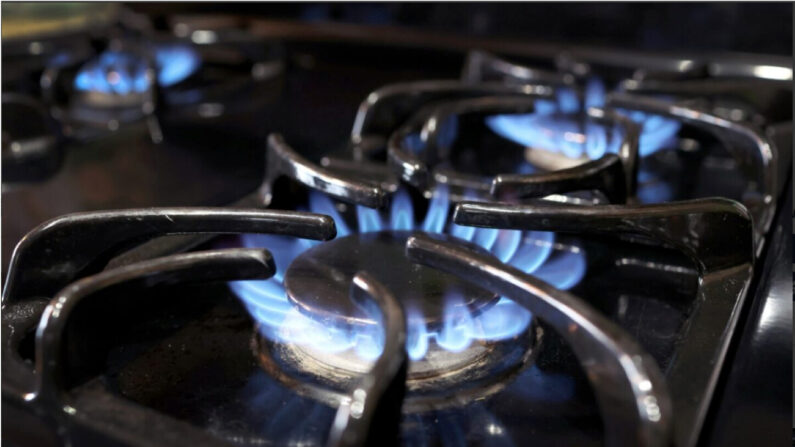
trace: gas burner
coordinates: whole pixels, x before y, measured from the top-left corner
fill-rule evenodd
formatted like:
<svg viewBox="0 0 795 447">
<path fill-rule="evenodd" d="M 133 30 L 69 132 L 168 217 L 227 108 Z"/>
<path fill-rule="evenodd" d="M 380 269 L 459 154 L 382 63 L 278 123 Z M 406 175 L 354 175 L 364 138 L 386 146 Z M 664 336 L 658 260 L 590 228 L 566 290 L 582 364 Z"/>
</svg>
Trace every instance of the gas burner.
<svg viewBox="0 0 795 447">
<path fill-rule="evenodd" d="M 651 203 L 674 199 L 674 193 L 659 179 L 659 160 L 672 158 L 669 154 L 698 151 L 701 142 L 678 135 L 683 131 L 689 136 L 692 126 L 718 140 L 744 173 L 747 185 L 737 198 L 754 214 L 758 223 L 757 240 L 769 227 L 775 206 L 771 201 L 778 173 L 775 133 L 766 133 L 752 123 L 729 120 L 683 103 L 675 103 L 668 99 L 614 92 L 607 94 L 605 84 L 593 75 L 578 81 L 564 75 L 554 78 L 480 52 L 469 56 L 464 72 L 465 86 L 449 80 L 387 86 L 371 94 L 359 109 L 353 131 L 354 157 L 375 156 L 379 134 L 391 133 L 387 140 L 388 160 L 397 176 L 422 190 L 434 184 L 446 184 L 455 199 L 510 200 L 547 197 L 594 190 L 610 203 L 636 202 Z M 475 149 L 484 146 L 501 149 L 499 158 Z M 483 138 L 484 126 L 503 139 Z M 492 86 L 494 81 L 502 81 L 502 91 Z M 550 81 L 549 87 L 527 82 Z M 474 125 L 480 125 L 479 132 L 468 132 Z"/>
<path fill-rule="evenodd" d="M 101 101 L 105 97 L 100 95 L 113 95 L 118 97 L 121 103 L 127 102 L 124 98 L 137 94 L 142 94 L 152 89 L 153 81 L 152 74 L 147 72 L 152 69 L 146 65 L 146 60 L 128 52 L 106 51 L 95 59 L 88 62 L 83 66 L 75 79 L 75 88 L 80 92 L 95 96 L 98 105 L 112 105 L 110 100 Z"/>
<path fill-rule="evenodd" d="M 537 84 L 509 85 L 497 82 L 485 82 L 477 85 L 455 80 L 431 80 L 389 85 L 371 93 L 359 106 L 351 134 L 354 157 L 359 160 L 377 157 L 382 154 L 386 143 L 391 134 L 416 112 L 422 105 L 443 100 L 473 98 L 484 96 L 515 96 L 527 98 L 551 98 L 554 90 L 547 85 Z"/>
<path fill-rule="evenodd" d="M 77 91 L 87 94 L 87 100 L 99 106 L 113 106 L 117 100 L 120 104 L 139 102 L 129 98 L 149 92 L 157 85 L 164 88 L 180 83 L 197 71 L 200 64 L 199 54 L 190 46 L 183 44 L 157 45 L 151 54 L 139 51 L 129 51 L 109 49 L 84 64 L 74 79 L 74 86 Z"/>
<path fill-rule="evenodd" d="M 384 144 L 399 176 L 413 188 L 412 195 L 431 198 L 421 230 L 432 233 L 443 232 L 478 243 L 492 254 L 469 248 L 454 239 L 427 244 L 425 257 L 437 259 L 433 252 L 450 249 L 445 260 L 433 265 L 449 273 L 470 270 L 473 265 L 500 262 L 516 267 L 516 236 L 504 233 L 503 244 L 484 245 L 470 225 L 493 233 L 493 228 L 573 231 L 586 234 L 621 229 L 629 242 L 676 247 L 696 264 L 707 287 L 697 293 L 708 293 L 709 284 L 723 274 L 736 275 L 740 284 L 746 284 L 756 244 L 745 208 L 717 200 L 679 202 L 656 207 L 558 204 L 550 194 L 570 193 L 592 185 L 585 173 L 622 188 L 618 194 L 603 186 L 601 190 L 615 202 L 626 202 L 639 175 L 636 170 L 643 130 L 632 118 L 647 122 L 649 111 L 655 116 L 646 134 L 646 156 L 659 152 L 680 129 L 678 106 L 659 99 L 618 100 L 620 94 L 606 97 L 600 84 L 592 80 L 584 87 L 587 109 L 560 114 L 567 102 L 537 106 L 547 98 L 521 97 L 527 93 L 521 86 L 505 89 L 506 97 L 482 97 L 481 91 L 493 91 L 494 86 L 473 84 L 472 91 L 454 81 L 395 85 L 372 93 L 359 110 L 353 134 L 354 154 L 375 160 Z M 426 363 L 436 363 L 436 352 L 416 334 L 432 331 L 436 312 L 413 319 L 408 314 L 411 306 L 397 285 L 409 283 L 394 265 L 379 268 L 384 259 L 398 259 L 364 240 L 404 240 L 408 247 L 427 239 L 419 232 L 399 234 L 395 232 L 413 230 L 414 213 L 404 190 L 393 188 L 387 176 L 356 179 L 351 167 L 345 175 L 317 166 L 296 154 L 277 134 L 268 140 L 268 176 L 258 195 L 266 203 L 272 203 L 280 194 L 273 189 L 277 179 L 285 176 L 311 189 L 308 209 L 334 217 L 341 239 L 320 245 L 289 243 L 268 237 L 243 239 L 247 247 L 281 247 L 284 277 L 277 277 L 268 284 L 232 285 L 261 327 L 254 344 L 263 368 L 291 389 L 324 402 L 339 402 L 341 413 L 349 401 L 343 390 L 357 388 L 357 374 L 378 368 L 378 360 L 395 355 L 380 348 L 379 335 L 368 334 L 367 327 L 379 327 L 378 311 L 369 314 L 349 301 L 345 287 L 360 270 L 372 271 L 396 293 L 392 299 L 407 306 L 406 349 L 408 355 L 406 408 L 424 411 L 457 394 L 436 382 L 430 402 L 423 394 L 423 377 L 433 372 Z M 439 174 L 432 179 L 417 173 L 429 172 L 427 166 L 401 144 L 417 144 L 409 136 L 419 134 L 419 146 L 443 147 L 439 136 L 452 134 L 443 129 L 450 119 L 470 111 L 502 116 L 507 111 L 530 112 L 559 126 L 555 118 L 570 116 L 574 123 L 584 118 L 603 124 L 608 117 L 624 126 L 624 135 L 611 141 L 611 132 L 589 126 L 598 143 L 578 145 L 579 154 L 602 154 L 600 161 L 543 174 L 498 175 L 490 184 L 511 182 L 529 191 L 508 196 L 508 204 L 487 199 L 500 189 L 491 185 L 485 198 L 464 189 L 455 199 Z M 465 316 L 450 326 L 443 305 L 441 330 L 433 337 L 451 378 L 457 378 L 458 365 L 476 365 L 480 352 L 471 348 L 474 340 L 451 347 L 446 330 L 491 326 L 474 323 L 504 302 L 520 310 L 522 305 L 506 298 L 472 311 L 466 298 L 455 303 Z M 673 393 L 679 409 L 693 415 L 689 420 L 698 425 L 704 407 L 683 404 L 682 391 L 695 392 L 691 382 L 698 382 L 701 391 L 711 392 L 714 382 L 706 375 L 694 376 L 681 370 L 696 371 L 700 367 L 679 358 L 674 363 L 677 377 L 668 379 L 679 389 Z M 575 245 L 568 255 L 581 258 L 581 269 L 570 262 L 548 263 L 553 273 L 546 278 L 540 269 L 518 270 L 545 278 L 560 290 L 577 285 L 586 269 L 585 254 Z M 646 401 L 649 407 L 642 411 L 638 423 L 650 431 L 665 430 L 665 395 L 657 395 Z M 718 222 L 730 222 L 731 240 L 742 241 L 742 248 L 732 247 L 725 253 L 718 250 L 714 231 Z M 349 231 L 350 208 L 333 204 L 328 196 L 356 205 L 357 234 Z M 692 314 L 695 320 L 719 314 L 726 327 L 734 326 L 729 314 L 713 309 Z M 427 161 L 450 160 L 452 151 L 438 151 L 424 155 Z M 449 200 L 481 199 L 457 204 L 452 223 L 447 223 Z M 516 347 L 523 338 L 513 333 L 496 347 Z M 737 304 L 746 286 L 724 291 Z M 488 384 L 478 382 L 482 389 L 503 388 L 506 382 L 499 381 Z M 495 285 L 496 279 L 483 277 L 475 285 Z M 509 377 L 525 363 L 524 359 L 505 371 Z M 574 282 L 550 279 L 574 274 Z M 518 205 L 515 198 L 540 197 Z M 386 216 L 374 209 L 388 206 L 391 213 Z M 687 228 L 668 226 L 685 219 Z M 720 357 L 723 347 L 704 355 Z M 621 430 L 608 427 L 608 439 Z M 532 357 L 532 344 L 527 345 L 526 359 Z M 658 433 L 648 437 L 660 441 L 666 437 Z M 393 128 L 390 138 L 377 136 Z M 476 98 L 453 100 L 460 95 L 471 95 Z M 759 175 L 770 175 L 770 168 L 762 168 Z M 689 431 L 693 426 L 684 423 L 679 430 Z M 359 161 L 371 174 L 370 162 Z M 489 361 L 496 365 L 505 364 L 495 357 Z M 611 147 L 622 156 L 607 153 Z M 560 149 L 560 140 L 549 144 Z M 486 294 L 483 304 L 494 300 Z M 713 347 L 724 342 L 712 339 Z M 697 337 L 711 338 L 705 331 Z M 332 288 L 317 285 L 335 283 Z M 296 272 L 305 272 L 297 281 Z"/>
<path fill-rule="evenodd" d="M 511 444 L 691 447 L 712 436 L 710 410 L 731 401 L 725 391 L 742 359 L 750 318 L 768 292 L 770 272 L 788 220 L 776 208 L 789 204 L 781 164 L 787 164 L 791 129 L 777 96 L 789 72 L 772 61 L 737 65 L 712 57 L 669 57 L 477 40 L 478 47 L 510 53 L 467 52 L 474 42 L 417 33 L 369 32 L 367 45 L 350 41 L 358 27 L 301 26 L 237 17 L 170 17 L 152 21 L 170 34 L 155 32 L 146 21 L 127 20 L 93 40 L 79 33 L 58 60 L 49 41 L 23 50 L 40 50 L 31 80 L 45 79 L 41 97 L 4 95 L 4 104 L 30 116 L 30 128 L 17 125 L 3 154 L 34 155 L 63 138 L 78 142 L 117 126 L 146 124 L 154 138 L 161 127 L 197 134 L 197 123 L 256 132 L 272 113 L 285 115 L 268 124 L 270 134 L 255 167 L 265 174 L 242 189 L 229 185 L 239 166 L 219 178 L 237 200 L 221 208 L 148 208 L 76 213 L 46 221 L 21 239 L 13 253 L 2 295 L 3 410 L 18 424 L 7 424 L 13 438 L 55 444 L 296 445 L 317 446 Z M 247 120 L 220 120 L 280 91 L 285 100 Z M 412 40 L 447 51 L 438 64 L 436 52 L 412 53 Z M 282 60 L 299 61 L 281 91 Z M 211 144 L 199 140 L 187 153 L 202 156 Z M 389 69 L 359 64 L 375 53 Z M 272 36 L 298 37 L 282 47 L 267 40 Z M 371 45 L 386 36 L 410 46 Z M 417 80 L 453 76 L 466 56 L 461 79 Z M 307 136 L 306 125 L 317 117 L 325 120 Z M 342 94 L 338 85 L 362 87 L 353 95 Z M 359 105 L 351 133 L 345 117 Z M 36 138 L 54 125 L 57 139 Z"/>
<path fill-rule="evenodd" d="M 359 109 L 352 133 L 353 155 L 357 160 L 377 159 L 383 148 L 387 148 L 389 162 L 397 176 L 422 190 L 436 183 L 446 184 L 454 198 L 529 197 L 539 197 L 564 194 L 575 200 L 572 194 L 582 190 L 599 191 L 593 200 L 598 203 L 601 196 L 614 203 L 622 203 L 635 195 L 639 157 L 646 156 L 670 145 L 680 126 L 676 121 L 636 111 L 626 114 L 605 108 L 605 86 L 598 78 L 592 77 L 578 86 L 571 76 L 542 76 L 527 67 L 514 66 L 508 71 L 509 63 L 480 53 L 480 58 L 471 56 L 464 72 L 464 81 L 426 81 L 388 86 L 371 93 Z M 483 154 L 474 149 L 485 145 L 496 149 L 501 156 L 483 158 Z M 493 76 L 494 67 L 504 71 L 500 76 Z M 641 197 L 652 197 L 646 190 L 640 192 Z"/>
<path fill-rule="evenodd" d="M 62 109 L 57 109 L 56 115 L 77 123 L 89 124 L 93 127 L 101 127 L 113 131 L 118 130 L 119 126 L 138 121 L 147 116 L 153 115 L 156 102 L 156 85 L 159 81 L 158 71 L 163 69 L 156 64 L 154 58 L 148 51 L 137 45 L 124 44 L 116 40 L 110 44 L 108 49 L 78 67 L 71 87 L 66 90 L 72 95 Z M 46 96 L 52 101 L 62 94 L 49 90 L 58 84 L 58 78 L 67 68 L 50 66 L 43 76 Z"/>
<path fill-rule="evenodd" d="M 585 116 L 548 114 L 544 111 L 525 115 L 529 103 L 520 103 L 513 99 L 483 98 L 429 105 L 391 137 L 389 144 L 389 158 L 394 170 L 401 178 L 418 187 L 424 188 L 433 183 L 447 184 L 458 198 L 473 195 L 483 198 L 498 197 L 539 197 L 588 190 L 597 190 L 613 203 L 625 203 L 628 192 L 634 191 L 637 148 L 633 138 L 640 130 L 628 119 L 611 112 L 591 109 Z M 466 115 L 495 115 L 487 120 L 498 135 L 506 135 L 515 142 L 529 143 L 522 148 L 492 140 L 492 145 L 504 155 L 487 160 L 477 155 L 469 148 L 454 154 L 452 148 L 459 136 L 454 129 Z M 492 166 L 495 171 L 490 178 L 486 167 L 497 161 L 505 166 Z M 498 172 L 512 164 L 511 172 Z M 465 166 L 463 172 L 454 165 Z"/>
<path fill-rule="evenodd" d="M 277 362 L 270 357 L 277 356 L 293 370 L 312 375 L 321 382 L 335 385 L 337 395 L 345 390 L 359 374 L 369 371 L 375 360 L 382 355 L 384 346 L 383 322 L 377 309 L 359 307 L 349 299 L 350 284 L 357 272 L 366 270 L 373 278 L 388 288 L 405 311 L 407 320 L 407 351 L 411 362 L 407 370 L 408 409 L 440 405 L 453 393 L 476 382 L 483 387 L 486 381 L 499 382 L 500 377 L 526 364 L 534 346 L 533 339 L 528 333 L 530 314 L 510 301 L 444 273 L 409 262 L 404 255 L 406 240 L 419 232 L 389 230 L 349 235 L 311 248 L 294 259 L 285 274 L 284 284 L 288 299 L 295 307 L 286 314 L 281 322 L 274 321 L 275 314 L 264 309 L 266 302 L 254 301 L 253 313 L 260 319 L 259 355 L 266 369 L 274 370 Z M 442 237 L 481 253 L 489 253 L 481 247 L 450 236 Z M 248 303 L 252 302 L 251 293 L 238 289 Z M 276 349 L 268 340 L 288 342 Z"/>
<path fill-rule="evenodd" d="M 430 234 L 494 257 L 566 290 L 577 285 L 586 274 L 586 256 L 574 240 L 556 241 L 554 233 L 488 230 L 462 227 L 449 222 L 450 197 L 444 184 L 434 190 L 429 201 L 416 191 L 399 188 L 392 194 L 390 206 L 381 211 L 367 207 L 385 193 L 378 185 L 345 179 L 298 156 L 278 135 L 269 137 L 268 154 L 269 174 L 259 193 L 262 200 L 276 201 L 281 193 L 273 187 L 283 175 L 311 187 L 307 210 L 332 216 L 337 227 L 337 240 L 323 243 L 268 235 L 246 235 L 241 239 L 245 247 L 268 247 L 276 252 L 277 275 L 268 281 L 236 282 L 230 284 L 260 326 L 254 346 L 263 368 L 292 389 L 325 402 L 338 404 L 346 389 L 383 354 L 384 340 L 377 310 L 360 307 L 349 300 L 349 285 L 358 271 L 365 271 L 390 290 L 405 310 L 407 322 L 406 348 L 410 361 L 407 371 L 407 412 L 461 404 L 499 390 L 531 360 L 542 331 L 531 327 L 532 315 L 512 301 L 450 276 L 409 262 L 404 255 L 406 241 L 415 234 Z M 354 208 L 332 200 L 329 196 L 355 204 Z M 461 394 L 462 387 L 473 391 Z M 423 219 L 418 214 L 426 206 Z"/>
<path fill-rule="evenodd" d="M 258 323 L 264 339 L 259 346 L 270 346 L 269 340 L 286 343 L 289 358 L 313 358 L 315 362 L 350 375 L 367 369 L 382 352 L 384 342 L 372 310 L 363 309 L 348 301 L 349 282 L 358 271 L 365 270 L 391 289 L 407 313 L 407 352 L 412 361 L 408 371 L 409 381 L 434 382 L 441 371 L 462 370 L 462 377 L 472 376 L 470 368 L 452 368 L 482 358 L 491 359 L 485 365 L 492 365 L 505 348 L 495 348 L 502 340 L 524 339 L 532 318 L 530 314 L 507 299 L 426 268 L 407 262 L 403 255 L 406 240 L 412 235 L 425 232 L 460 243 L 476 251 L 488 253 L 525 271 L 532 272 L 562 288 L 574 287 L 585 275 L 585 255 L 576 245 L 556 243 L 553 233 L 477 230 L 458 226 L 447 222 L 449 199 L 444 188 L 438 190 L 429 204 L 424 219 L 416 221 L 413 201 L 406 190 L 398 190 L 387 215 L 363 206 L 356 206 L 356 232 L 329 198 L 315 191 L 310 193 L 309 209 L 332 216 L 336 223 L 339 238 L 322 244 L 274 236 L 247 235 L 242 240 L 246 247 L 269 247 L 279 251 L 276 277 L 264 282 L 232 283 L 232 288 L 246 304 Z M 457 383 L 451 377 L 447 383 Z"/>
<path fill-rule="evenodd" d="M 399 176 L 418 187 L 424 187 L 433 181 L 447 184 L 459 191 L 476 191 L 479 196 L 505 197 L 508 190 L 513 197 L 540 197 L 558 193 L 571 193 L 577 188 L 598 190 L 612 203 L 622 203 L 635 195 L 638 160 L 670 145 L 680 126 L 676 121 L 636 111 L 627 114 L 605 109 L 605 85 L 599 78 L 591 77 L 578 86 L 573 76 L 564 74 L 558 76 L 509 63 L 482 52 L 470 53 L 463 77 L 471 87 L 471 95 L 480 90 L 479 83 L 500 81 L 507 85 L 521 86 L 531 82 L 547 81 L 554 90 L 554 101 L 544 98 L 483 97 L 472 99 L 451 98 L 428 104 L 413 115 L 389 140 L 389 158 Z M 474 123 L 513 143 L 491 139 L 484 141 L 471 132 L 458 135 L 458 127 L 471 128 Z M 484 158 L 474 148 L 485 145 L 501 149 L 499 157 Z M 452 150 L 457 141 L 467 141 L 468 146 Z M 492 166 L 495 160 L 503 160 L 503 166 Z M 618 181 L 624 175 L 627 181 Z"/>
<path fill-rule="evenodd" d="M 57 62 L 49 66 L 42 75 L 43 94 L 49 105 L 55 108 L 54 114 L 75 128 L 82 125 L 117 130 L 120 125 L 147 119 L 154 140 L 159 142 L 159 125 L 155 117 L 166 119 L 214 119 L 224 115 L 241 112 L 271 97 L 278 88 L 278 80 L 284 69 L 277 50 L 251 43 L 240 44 L 226 41 L 205 42 L 200 45 L 175 38 L 154 35 L 113 40 L 106 45 L 106 49 L 89 60 Z M 247 94 L 249 101 L 240 101 Z"/>
<path fill-rule="evenodd" d="M 123 10 L 113 21 L 104 22 L 101 29 L 82 29 L 63 36 L 4 42 L 3 49 L 22 61 L 14 64 L 13 71 L 4 71 L 5 89 L 18 91 L 32 101 L 41 102 L 59 125 L 59 133 L 70 141 L 85 142 L 125 128 L 143 125 L 155 144 L 163 141 L 163 122 L 171 123 L 189 120 L 213 120 L 230 115 L 242 113 L 274 99 L 281 88 L 281 79 L 284 69 L 279 43 L 263 41 L 242 31 L 219 33 L 211 40 L 180 38 L 176 29 L 167 34 L 155 30 L 147 20 Z M 35 56 L 36 64 L 31 63 L 30 56 Z"/>
</svg>

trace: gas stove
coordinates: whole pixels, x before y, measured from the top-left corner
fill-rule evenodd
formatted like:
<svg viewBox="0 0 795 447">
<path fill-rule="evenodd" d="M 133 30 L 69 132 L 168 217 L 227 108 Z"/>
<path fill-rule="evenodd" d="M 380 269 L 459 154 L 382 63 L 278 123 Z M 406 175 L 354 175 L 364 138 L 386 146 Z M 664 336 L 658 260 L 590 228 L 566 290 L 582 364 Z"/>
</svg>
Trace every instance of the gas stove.
<svg viewBox="0 0 795 447">
<path fill-rule="evenodd" d="M 3 438 L 13 445 L 486 445 L 724 445 L 775 436 L 769 426 L 788 423 L 789 404 L 779 391 L 789 380 L 790 290 L 786 278 L 791 210 L 792 68 L 788 57 L 707 53 L 670 55 L 459 36 L 396 28 L 267 20 L 255 17 L 169 15 L 164 23 L 124 10 L 110 23 L 53 37 L 4 39 L 3 150 Z M 738 424 L 743 412 L 766 415 Z M 769 368 L 764 373 L 748 367 L 751 360 Z"/>
</svg>

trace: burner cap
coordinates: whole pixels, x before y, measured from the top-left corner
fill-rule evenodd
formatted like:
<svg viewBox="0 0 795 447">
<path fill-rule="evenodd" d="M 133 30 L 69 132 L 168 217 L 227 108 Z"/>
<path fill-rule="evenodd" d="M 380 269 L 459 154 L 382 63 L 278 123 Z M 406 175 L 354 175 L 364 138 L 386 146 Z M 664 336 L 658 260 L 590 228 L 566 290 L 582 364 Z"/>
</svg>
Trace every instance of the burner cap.
<svg viewBox="0 0 795 447">
<path fill-rule="evenodd" d="M 490 292 L 435 269 L 413 263 L 405 255 L 405 244 L 412 231 L 384 231 L 368 233 L 355 234 L 321 244 L 303 253 L 292 262 L 285 275 L 285 287 L 289 298 L 308 316 L 315 319 L 357 325 L 377 323 L 350 299 L 349 292 L 353 277 L 359 271 L 366 270 L 387 287 L 402 304 L 406 311 L 423 317 L 427 326 L 431 328 L 441 324 L 445 309 L 454 306 L 466 306 L 471 314 L 475 315 L 495 302 L 500 297 Z M 475 250 L 485 252 L 482 248 L 456 238 L 457 243 L 465 244 Z M 448 236 L 432 235 L 450 240 L 455 238 Z"/>
</svg>

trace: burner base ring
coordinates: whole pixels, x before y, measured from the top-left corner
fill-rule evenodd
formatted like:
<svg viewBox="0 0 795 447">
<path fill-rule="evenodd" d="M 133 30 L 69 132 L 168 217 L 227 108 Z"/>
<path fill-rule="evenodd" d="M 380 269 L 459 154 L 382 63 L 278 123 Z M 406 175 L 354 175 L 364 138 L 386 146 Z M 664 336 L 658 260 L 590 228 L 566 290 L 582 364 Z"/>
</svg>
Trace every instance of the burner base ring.
<svg viewBox="0 0 795 447">
<path fill-rule="evenodd" d="M 440 370 L 438 374 L 432 375 L 425 371 L 413 377 L 409 374 L 403 408 L 403 413 L 417 413 L 464 405 L 474 400 L 482 399 L 498 392 L 507 386 L 517 375 L 534 361 L 542 342 L 544 332 L 534 319 L 527 330 L 510 339 L 496 342 L 479 342 L 483 349 L 471 362 L 453 370 Z M 319 401 L 336 408 L 361 376 L 360 372 L 350 371 L 323 364 L 297 346 L 275 342 L 264 336 L 257 330 L 253 336 L 252 347 L 261 367 L 272 377 L 283 385 L 299 394 Z"/>
</svg>

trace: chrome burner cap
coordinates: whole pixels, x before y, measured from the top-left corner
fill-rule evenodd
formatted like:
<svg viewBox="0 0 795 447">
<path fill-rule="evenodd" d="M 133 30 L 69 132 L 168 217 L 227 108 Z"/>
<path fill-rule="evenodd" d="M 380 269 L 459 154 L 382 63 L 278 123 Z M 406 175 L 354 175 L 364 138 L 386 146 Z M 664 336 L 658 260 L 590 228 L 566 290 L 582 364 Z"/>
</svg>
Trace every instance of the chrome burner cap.
<svg viewBox="0 0 795 447">
<path fill-rule="evenodd" d="M 353 302 L 349 295 L 350 285 L 354 276 L 358 271 L 365 270 L 386 286 L 402 304 L 407 313 L 424 317 L 427 327 L 433 327 L 442 323 L 446 306 L 466 306 L 473 315 L 497 301 L 499 296 L 443 272 L 411 262 L 404 253 L 406 241 L 413 231 L 382 231 L 350 235 L 324 243 L 310 249 L 298 256 L 287 269 L 284 282 L 288 297 L 303 312 L 315 319 L 354 324 L 375 324 L 374 320 Z M 433 234 L 433 236 L 458 242 L 481 252 L 485 252 L 482 248 L 450 236 Z"/>
</svg>

